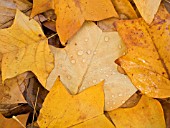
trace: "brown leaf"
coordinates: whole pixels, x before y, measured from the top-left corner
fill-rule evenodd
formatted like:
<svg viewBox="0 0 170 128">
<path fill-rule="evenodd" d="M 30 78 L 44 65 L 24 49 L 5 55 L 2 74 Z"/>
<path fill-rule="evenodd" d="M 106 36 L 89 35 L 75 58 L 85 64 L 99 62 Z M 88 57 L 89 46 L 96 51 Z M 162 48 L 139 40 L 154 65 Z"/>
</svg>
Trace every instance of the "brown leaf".
<svg viewBox="0 0 170 128">
<path fill-rule="evenodd" d="M 1 0 L 0 7 L 0 28 L 4 28 L 9 27 L 12 23 L 13 20 L 15 16 L 16 10 L 17 8 L 22 11 L 25 12 L 29 11 L 32 7 L 32 4 L 26 0 Z"/>
</svg>

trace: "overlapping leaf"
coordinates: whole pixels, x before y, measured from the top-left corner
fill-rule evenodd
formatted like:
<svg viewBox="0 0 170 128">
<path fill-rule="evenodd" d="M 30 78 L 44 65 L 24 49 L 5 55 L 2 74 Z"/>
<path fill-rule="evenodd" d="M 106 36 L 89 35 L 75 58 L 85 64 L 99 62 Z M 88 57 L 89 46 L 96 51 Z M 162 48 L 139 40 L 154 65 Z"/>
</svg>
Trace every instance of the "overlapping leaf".
<svg viewBox="0 0 170 128">
<path fill-rule="evenodd" d="M 119 108 L 110 112 L 108 112 L 112 120 L 117 128 L 165 128 L 165 122 L 164 117 L 163 110 L 160 103 L 156 100 L 151 98 L 149 98 L 146 96 L 142 96 L 141 100 L 139 102 L 135 107 L 131 108 Z"/>
<path fill-rule="evenodd" d="M 103 113 L 104 105 L 104 97 L 103 86 L 103 82 L 84 91 L 77 95 L 73 95 L 69 94 L 69 93 L 59 79 L 57 79 L 53 87 L 47 96 L 43 104 L 43 106 L 41 110 L 40 109 L 40 114 L 38 119 L 38 123 L 40 127 L 58 127 L 56 128 L 70 127 L 80 123 L 84 123 L 81 125 L 90 125 L 94 126 L 94 124 L 89 120 L 96 120 L 94 118 L 98 116 L 97 120 L 101 120 L 103 121 L 109 126 L 111 125 L 108 121 L 104 115 L 101 117 Z M 85 120 L 86 121 L 88 122 L 86 124 Z"/>
<path fill-rule="evenodd" d="M 0 28 L 4 28 L 7 27 L 12 24 L 12 20 L 14 19 L 16 11 L 17 8 L 22 11 L 26 12 L 32 8 L 32 4 L 26 0 L 1 0 L 0 5 Z"/>
<path fill-rule="evenodd" d="M 14 77 L 22 73 L 27 71 L 31 71 L 36 75 L 43 86 L 47 85 L 46 84 L 46 80 L 49 74 L 53 68 L 53 56 L 49 49 L 47 39 L 43 33 L 41 29 L 41 28 L 37 22 L 33 20 L 29 20 L 29 17 L 26 16 L 18 10 L 17 11 L 16 16 L 13 25 L 9 28 L 0 30 L 0 51 L 3 55 L 2 64 L 2 82 L 6 79 Z"/>
<path fill-rule="evenodd" d="M 105 110 L 111 110 L 120 106 L 132 95 L 135 93 L 136 89 L 131 83 L 126 75 L 122 74 L 117 71 L 117 65 L 113 62 L 122 55 L 125 51 L 125 47 L 120 38 L 117 32 L 102 32 L 95 24 L 91 22 L 86 22 L 80 30 L 69 42 L 67 46 L 63 49 L 56 48 L 52 48 L 55 58 L 55 67 L 49 76 L 47 83 L 47 89 L 50 90 L 54 83 L 57 77 L 60 76 L 61 80 L 65 86 L 69 89 L 72 94 L 75 94 L 103 80 L 105 80 L 104 88 L 105 96 Z"/>
<path fill-rule="evenodd" d="M 43 0 L 34 0 L 33 10 L 31 15 L 32 17 L 39 13 L 47 10 L 51 8 L 51 9 L 55 9 L 55 12 L 57 16 L 56 25 L 57 32 L 63 45 L 65 45 L 66 41 L 76 33 L 80 28 L 84 22 L 85 20 L 89 20 L 96 21 L 104 19 L 111 17 L 118 17 L 118 16 L 110 0 L 66 0 L 68 1 L 62 0 L 47 0 L 49 1 Z"/>
<path fill-rule="evenodd" d="M 141 15 L 145 21 L 149 24 L 153 21 L 154 17 L 158 10 L 159 6 L 161 2 L 161 0 L 154 0 L 154 3 L 153 0 L 141 0 L 143 1 L 139 0 L 134 0 L 135 3 Z"/>
<path fill-rule="evenodd" d="M 170 95 L 170 86 L 169 73 L 168 69 L 170 64 L 169 57 L 170 52 L 168 49 L 170 45 L 169 44 L 169 29 L 167 29 L 169 25 L 169 21 L 168 16 L 164 8 L 164 12 L 160 10 L 163 17 L 159 17 L 160 11 L 158 14 L 155 19 L 155 20 L 152 25 L 153 26 L 149 26 L 141 19 L 126 21 L 119 21 L 116 26 L 118 31 L 126 45 L 128 49 L 128 53 L 124 56 L 117 60 L 117 64 L 118 62 L 124 69 L 136 87 L 143 93 L 144 93 L 149 96 L 158 98 L 162 98 L 169 97 Z M 165 17 L 163 16 L 166 15 Z"/>
</svg>

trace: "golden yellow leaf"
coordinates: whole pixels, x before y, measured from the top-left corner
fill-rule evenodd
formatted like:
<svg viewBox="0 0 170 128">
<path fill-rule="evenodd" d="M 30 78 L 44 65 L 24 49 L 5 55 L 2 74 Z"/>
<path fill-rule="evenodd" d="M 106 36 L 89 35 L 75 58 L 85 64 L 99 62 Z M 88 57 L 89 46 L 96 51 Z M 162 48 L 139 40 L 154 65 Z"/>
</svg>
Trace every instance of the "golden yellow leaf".
<svg viewBox="0 0 170 128">
<path fill-rule="evenodd" d="M 163 110 L 161 104 L 156 100 L 148 97 L 144 95 L 143 95 L 141 99 L 138 104 L 134 107 L 130 108 L 119 108 L 110 112 L 108 112 L 113 122 L 117 128 L 166 128 L 165 123 Z"/>
<path fill-rule="evenodd" d="M 169 80 L 170 78 L 170 15 L 167 11 L 165 7 L 162 5 L 161 5 L 157 14 L 155 17 L 154 21 L 149 25 L 151 26 L 148 26 L 147 30 L 148 30 L 153 41 L 160 55 L 160 57 L 161 57 L 164 64 L 164 67 L 166 71 L 169 76 Z"/>
<path fill-rule="evenodd" d="M 95 117 L 91 119 L 79 124 L 69 128 L 115 128 L 115 127 L 104 115 L 100 115 L 100 116 Z"/>
<path fill-rule="evenodd" d="M 42 85 L 45 86 L 46 84 L 46 80 L 49 74 L 53 68 L 53 57 L 52 53 L 51 53 L 48 45 L 48 41 L 43 32 L 41 28 L 37 22 L 33 20 L 29 20 L 29 17 L 26 16 L 18 10 L 17 11 L 16 16 L 13 25 L 9 28 L 0 30 L 0 51 L 3 55 L 2 64 L 2 82 L 6 79 L 14 77 L 22 73 L 27 71 L 31 71 L 35 74 Z"/>
<path fill-rule="evenodd" d="M 0 116 L 0 127 L 3 128 L 23 128 L 23 126 L 18 122 L 12 118 L 5 118 L 1 113 Z M 28 117 L 29 114 L 23 114 L 25 115 L 20 115 L 16 116 L 19 121 L 25 126 L 26 126 L 26 124 Z"/>
<path fill-rule="evenodd" d="M 52 52 L 54 53 L 55 59 L 55 67 L 50 74 L 47 80 L 47 89 L 50 90 L 54 83 L 57 77 L 60 76 L 62 82 L 69 90 L 73 95 L 100 82 L 105 79 L 104 87 L 105 97 L 105 110 L 111 110 L 116 108 L 120 106 L 132 95 L 136 92 L 136 88 L 132 84 L 126 75 L 122 74 L 117 71 L 117 65 L 114 61 L 121 56 L 122 56 L 125 51 L 125 46 L 122 42 L 117 32 L 103 32 L 92 22 L 86 22 L 76 35 L 68 42 L 67 46 L 63 49 L 56 48 L 52 47 Z"/>
<path fill-rule="evenodd" d="M 122 16 L 120 15 L 124 15 L 127 16 L 128 19 L 133 19 L 138 18 L 138 17 L 130 2 L 128 1 L 130 0 L 112 0 L 112 2 L 114 6 L 120 17 Z"/>
<path fill-rule="evenodd" d="M 169 37 L 165 37 L 168 36 L 169 30 L 167 31 L 166 27 L 168 23 L 169 19 L 166 19 L 167 20 L 166 21 L 161 29 L 162 33 L 164 33 L 162 37 L 158 30 L 154 29 L 154 26 L 157 28 L 159 23 L 151 26 L 153 27 L 150 28 L 142 19 L 136 19 L 138 20 L 123 21 L 119 21 L 116 26 L 118 31 L 126 45 L 128 50 L 126 55 L 117 60 L 117 64 L 118 62 L 124 69 L 134 85 L 143 93 L 144 93 L 148 96 L 158 98 L 163 98 L 170 97 L 170 84 L 169 75 L 167 71 L 163 62 L 165 61 L 165 64 L 169 64 L 169 59 L 165 54 L 169 55 L 170 53 L 167 49 L 169 46 Z M 158 33 L 158 40 L 156 37 Z M 158 20 L 161 20 L 160 16 Z M 154 35 L 155 39 L 152 39 Z M 162 53 L 162 49 L 164 49 L 163 51 Z M 165 19 L 162 19 L 164 21 Z M 147 32 L 150 31 L 150 33 Z M 152 31 L 155 30 L 154 32 Z"/>
<path fill-rule="evenodd" d="M 84 91 L 77 95 L 71 95 L 63 85 L 60 81 L 61 80 L 57 79 L 53 87 L 47 96 L 43 104 L 43 106 L 41 110 L 40 109 L 40 114 L 38 118 L 38 122 L 39 126 L 43 128 L 47 127 L 51 128 L 52 127 L 60 128 L 69 127 L 85 121 L 100 115 L 103 114 L 104 104 L 103 82 Z"/>
<path fill-rule="evenodd" d="M 151 0 L 134 0 L 135 3 L 141 15 L 145 21 L 149 24 L 153 21 L 154 17 L 158 10 L 159 6 L 161 2 L 161 0 L 153 0 L 155 1 Z"/>
<path fill-rule="evenodd" d="M 84 22 L 85 20 L 89 20 L 96 21 L 112 17 L 118 17 L 118 16 L 110 0 L 66 0 L 68 1 L 62 0 L 51 0 L 47 2 L 46 0 L 34 0 L 34 4 L 33 9 L 31 16 L 32 17 L 39 13 L 47 10 L 51 8 L 49 6 L 54 9 L 57 16 L 56 25 L 57 32 L 60 38 L 61 43 L 64 45 L 65 45 L 66 41 L 74 35 L 80 28 Z"/>
</svg>

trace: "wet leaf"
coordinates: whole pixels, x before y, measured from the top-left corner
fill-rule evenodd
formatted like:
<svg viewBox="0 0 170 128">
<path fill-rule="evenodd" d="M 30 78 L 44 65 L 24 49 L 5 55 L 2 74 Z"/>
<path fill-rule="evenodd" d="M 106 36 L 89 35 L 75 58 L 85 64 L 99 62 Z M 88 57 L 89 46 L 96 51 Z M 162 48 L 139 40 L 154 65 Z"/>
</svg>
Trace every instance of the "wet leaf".
<svg viewBox="0 0 170 128">
<path fill-rule="evenodd" d="M 159 12 L 154 22 L 152 23 L 157 23 L 159 24 L 154 24 L 150 27 L 141 19 L 125 21 L 119 21 L 116 26 L 118 31 L 126 45 L 128 50 L 127 49 L 127 54 L 116 61 L 117 63 L 121 65 L 127 74 L 130 78 L 133 84 L 143 93 L 150 97 L 161 98 L 163 98 L 170 97 L 170 87 L 169 72 L 168 68 L 170 63 L 168 54 L 169 56 L 170 52 L 166 49 L 169 48 L 169 30 L 166 29 L 169 23 L 169 19 L 165 19 L 159 16 Z M 160 20 L 166 21 L 162 24 L 161 22 L 157 22 Z M 166 12 L 162 13 L 161 9 L 162 15 L 166 14 Z M 162 30 L 156 29 L 160 27 L 160 28 Z"/>
<path fill-rule="evenodd" d="M 165 123 L 163 112 L 163 110 L 160 103 L 156 100 L 148 97 L 144 95 L 143 95 L 141 99 L 137 105 L 135 107 L 131 108 L 119 108 L 110 112 L 108 112 L 113 122 L 117 128 L 166 128 Z"/>
<path fill-rule="evenodd" d="M 38 118 L 38 123 L 40 127 L 55 127 L 59 128 L 68 127 L 78 124 L 103 114 L 104 104 L 103 82 L 84 91 L 77 95 L 71 95 L 66 89 L 60 81 L 61 80 L 57 79 L 53 87 L 49 93 L 48 94 L 43 104 L 43 106 L 41 110 L 40 109 L 40 114 Z"/>
<path fill-rule="evenodd" d="M 75 94 L 82 91 L 87 88 L 90 87 L 103 80 L 105 80 L 104 88 L 105 96 L 105 110 L 111 110 L 120 106 L 132 95 L 136 92 L 136 88 L 132 84 L 126 75 L 122 74 L 117 71 L 117 65 L 113 62 L 122 55 L 125 51 L 125 47 L 120 38 L 117 32 L 102 32 L 94 23 L 90 22 L 86 22 L 77 34 L 69 41 L 67 46 L 63 49 L 56 48 L 52 48 L 55 58 L 55 67 L 49 76 L 47 80 L 47 89 L 50 90 L 54 83 L 57 77 L 60 76 L 62 82 L 69 90 L 73 94 Z"/>
<path fill-rule="evenodd" d="M 16 16 L 13 25 L 9 28 L 0 30 L 0 38 L 1 36 L 0 45 L 0 51 L 3 55 L 2 64 L 2 81 L 4 82 L 5 79 L 8 79 L 16 76 L 22 73 L 28 71 L 32 71 L 37 77 L 40 82 L 44 87 L 46 84 L 46 80 L 49 74 L 53 68 L 53 56 L 49 49 L 47 39 L 43 33 L 41 29 L 41 28 L 37 22 L 33 20 L 29 20 L 29 17 L 26 16 L 18 10 L 17 11 Z"/>
<path fill-rule="evenodd" d="M 141 15 L 145 21 L 149 24 L 153 21 L 154 17 L 158 10 L 159 6 L 161 2 L 161 0 L 154 0 L 154 2 L 153 4 L 153 0 L 141 0 L 143 1 L 139 0 L 134 0 L 135 3 Z"/>
<path fill-rule="evenodd" d="M 75 0 L 64 1 L 62 0 L 52 0 L 48 1 L 44 0 L 34 0 L 33 9 L 31 16 L 32 17 L 39 13 L 43 12 L 50 9 L 55 9 L 55 12 L 57 16 L 56 25 L 57 32 L 60 38 L 61 43 L 64 45 L 65 45 L 66 41 L 74 35 L 80 28 L 83 24 L 85 20 L 97 21 L 100 20 L 112 17 L 118 17 L 118 16 L 110 0 L 81 0 L 83 1 Z"/>
</svg>

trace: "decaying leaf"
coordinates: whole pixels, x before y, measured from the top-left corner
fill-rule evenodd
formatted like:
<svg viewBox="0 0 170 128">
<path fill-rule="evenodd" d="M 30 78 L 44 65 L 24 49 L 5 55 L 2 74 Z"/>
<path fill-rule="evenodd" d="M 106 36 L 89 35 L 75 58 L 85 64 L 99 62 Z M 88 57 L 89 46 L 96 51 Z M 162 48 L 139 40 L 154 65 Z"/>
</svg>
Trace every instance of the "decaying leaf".
<svg viewBox="0 0 170 128">
<path fill-rule="evenodd" d="M 166 128 L 165 123 L 164 117 L 163 110 L 160 103 L 156 100 L 148 97 L 144 95 L 143 95 L 141 99 L 137 105 L 135 107 L 131 108 L 119 108 L 110 112 L 108 112 L 112 120 L 117 128 Z"/>
<path fill-rule="evenodd" d="M 0 104 L 9 104 L 22 103 L 26 103 L 26 102 L 22 94 L 22 92 L 19 87 L 20 86 L 23 84 L 27 84 L 25 83 L 25 79 L 28 73 L 27 72 L 25 73 L 20 75 L 14 78 L 10 79 L 6 81 L 5 81 L 4 85 L 2 85 L 1 74 L 0 77 L 0 93 L 1 91 L 0 96 Z"/>
<path fill-rule="evenodd" d="M 16 16 L 13 25 L 9 28 L 0 30 L 0 38 L 1 36 L 0 43 L 0 51 L 3 55 L 2 64 L 2 82 L 6 79 L 14 77 L 22 73 L 28 71 L 32 71 L 37 77 L 40 82 L 44 87 L 46 84 L 46 80 L 49 74 L 53 68 L 53 56 L 51 52 L 50 51 L 47 40 L 41 29 L 41 28 L 37 22 L 33 20 L 29 20 L 29 17 L 26 16 L 18 10 L 17 11 Z"/>
<path fill-rule="evenodd" d="M 0 116 L 0 127 L 3 128 L 12 128 L 10 127 L 17 128 L 23 128 L 23 126 L 18 122 L 12 118 L 9 119 L 4 117 L 1 113 Z M 21 115 L 17 116 L 17 119 L 25 126 L 26 126 L 26 122 L 28 118 L 28 114 L 23 114 L 25 115 Z"/>
<path fill-rule="evenodd" d="M 135 11 L 129 1 L 130 0 L 112 0 L 112 2 L 114 6 L 120 17 L 122 16 L 120 15 L 124 15 L 129 19 L 133 19 L 138 18 L 138 17 Z"/>
<path fill-rule="evenodd" d="M 169 74 L 167 70 L 166 69 L 166 64 L 168 68 L 170 63 L 169 58 L 170 52 L 168 49 L 170 45 L 169 44 L 169 30 L 167 30 L 167 27 L 169 23 L 169 19 L 161 19 L 161 17 L 157 18 L 156 16 L 157 20 L 153 21 L 158 23 L 150 27 L 141 19 L 125 21 L 121 21 L 117 22 L 116 26 L 118 31 L 126 45 L 128 50 L 126 55 L 118 59 L 116 62 L 120 64 L 124 69 L 127 74 L 130 78 L 133 84 L 143 93 L 150 97 L 161 98 L 163 98 L 170 97 L 170 85 Z M 159 20 L 164 21 L 163 26 L 162 23 L 156 21 Z M 159 28 L 159 26 L 161 30 L 157 29 L 154 28 Z M 156 31 L 161 31 L 159 32 Z"/>
<path fill-rule="evenodd" d="M 141 15 L 145 21 L 149 24 L 153 21 L 154 17 L 158 10 L 159 6 L 161 2 L 161 0 L 154 0 L 154 3 L 153 0 L 134 0 L 135 3 Z"/>
<path fill-rule="evenodd" d="M 118 17 L 118 15 L 115 10 L 110 0 L 71 0 L 67 1 L 59 0 L 52 0 L 48 1 L 44 0 L 34 0 L 33 9 L 31 16 L 32 17 L 39 13 L 47 10 L 51 8 L 51 9 L 55 9 L 55 12 L 57 16 L 56 25 L 57 32 L 60 38 L 61 43 L 64 45 L 65 45 L 66 41 L 74 35 L 80 28 L 84 22 L 85 20 L 89 20 L 96 21 L 112 17 Z"/>
<path fill-rule="evenodd" d="M 91 119 L 79 124 L 69 128 L 115 128 L 115 127 L 104 115 L 100 115 L 100 116 L 95 117 Z"/>
<path fill-rule="evenodd" d="M 32 8 L 32 4 L 26 0 L 1 0 L 0 5 L 0 28 L 4 28 L 7 27 L 12 24 L 12 20 L 14 19 L 16 11 L 17 8 L 22 11 L 26 12 Z"/>
<path fill-rule="evenodd" d="M 98 116 L 102 115 L 104 110 L 104 97 L 103 86 L 103 82 L 84 91 L 79 94 L 75 95 L 71 95 L 66 89 L 59 79 L 57 79 L 53 86 L 51 90 L 48 94 L 43 104 L 43 106 L 41 110 L 40 109 L 40 114 L 38 118 L 38 123 L 40 127 L 55 127 L 59 128 L 68 127 L 78 124 Z"/>
<path fill-rule="evenodd" d="M 47 89 L 50 90 L 54 83 L 57 77 L 60 76 L 62 82 L 69 90 L 73 94 L 75 94 L 104 80 L 105 80 L 104 88 L 105 96 L 105 110 L 111 110 L 116 108 L 120 106 L 132 95 L 136 92 L 136 88 L 132 84 L 126 75 L 122 74 L 117 71 L 117 65 L 113 62 L 122 55 L 125 51 L 125 47 L 120 38 L 117 32 L 103 32 L 92 22 L 86 22 L 77 34 L 69 41 L 67 46 L 63 49 L 56 48 L 52 47 L 52 52 L 54 53 L 55 59 L 55 67 L 49 76 L 47 80 Z"/>
</svg>

